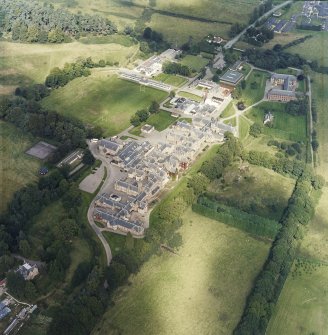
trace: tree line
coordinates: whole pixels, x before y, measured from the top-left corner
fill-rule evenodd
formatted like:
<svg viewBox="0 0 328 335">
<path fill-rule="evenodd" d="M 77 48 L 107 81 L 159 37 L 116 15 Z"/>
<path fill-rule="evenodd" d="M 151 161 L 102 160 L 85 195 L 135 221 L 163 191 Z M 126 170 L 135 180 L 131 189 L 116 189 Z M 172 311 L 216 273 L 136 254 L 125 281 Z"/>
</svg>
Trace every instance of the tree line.
<svg viewBox="0 0 328 335">
<path fill-rule="evenodd" d="M 197 199 L 197 203 L 192 204 L 192 210 L 199 214 L 224 223 L 238 228 L 247 232 L 251 234 L 268 238 L 273 239 L 276 235 L 280 227 L 280 225 L 276 221 L 264 218 L 259 216 L 255 214 L 250 214 L 237 208 L 229 206 L 224 205 L 210 199 L 206 196 L 201 196 Z"/>
<path fill-rule="evenodd" d="M 107 35 L 117 32 L 116 26 L 109 20 L 99 15 L 79 14 L 74 14 L 62 8 L 55 9 L 52 4 L 43 4 L 34 0 L 26 2 L 22 0 L 0 0 L 0 13 L 2 17 L 0 28 L 3 32 L 11 32 L 13 40 L 18 40 L 23 42 L 56 43 L 66 42 L 70 40 L 69 35 L 77 38 L 82 34 L 90 33 L 94 34 Z"/>
<path fill-rule="evenodd" d="M 259 28 L 252 27 L 248 28 L 243 38 L 247 43 L 260 47 L 274 38 L 274 32 L 264 26 Z"/>
<path fill-rule="evenodd" d="M 153 101 L 148 109 L 143 109 L 138 111 L 133 115 L 132 116 L 130 120 L 130 123 L 135 127 L 139 126 L 139 125 L 147 120 L 151 114 L 154 114 L 159 112 L 160 108 L 160 106 L 158 102 L 157 101 Z"/>
<path fill-rule="evenodd" d="M 294 261 L 299 243 L 303 235 L 303 227 L 307 225 L 314 214 L 315 204 L 313 199 L 310 194 L 312 189 L 319 189 L 323 185 L 314 185 L 310 180 L 314 178 L 311 173 L 305 173 L 299 177 L 281 223 L 282 226 L 275 240 L 272 245 L 268 258 L 263 268 L 257 278 L 248 299 L 241 319 L 238 325 L 234 331 L 234 335 L 259 334 L 265 334 L 267 326 L 272 315 L 274 308 L 289 272 Z"/>
<path fill-rule="evenodd" d="M 181 63 L 171 62 L 165 62 L 163 65 L 162 69 L 164 73 L 169 74 L 176 74 L 184 76 L 188 76 L 187 77 L 191 75 L 191 70 L 188 66 L 180 64 Z"/>
</svg>

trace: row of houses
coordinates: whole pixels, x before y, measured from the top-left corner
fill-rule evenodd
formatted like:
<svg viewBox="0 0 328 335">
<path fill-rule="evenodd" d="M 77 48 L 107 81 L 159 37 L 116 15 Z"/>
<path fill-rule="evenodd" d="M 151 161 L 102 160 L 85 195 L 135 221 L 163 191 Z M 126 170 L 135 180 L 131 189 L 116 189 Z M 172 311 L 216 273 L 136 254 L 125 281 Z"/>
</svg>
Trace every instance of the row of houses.
<svg viewBox="0 0 328 335">
<path fill-rule="evenodd" d="M 222 123 L 213 118 L 195 117 L 192 124 L 185 121 L 179 121 L 167 132 L 165 141 L 153 146 L 147 141 L 142 142 L 132 141 L 125 143 L 117 139 L 104 139 L 99 142 L 99 151 L 110 159 L 112 164 L 124 172 L 124 177 L 115 181 L 113 188 L 113 194 L 104 193 L 98 196 L 95 202 L 94 219 L 103 223 L 111 230 L 125 234 L 129 232 L 135 236 L 142 236 L 144 232 L 144 226 L 150 203 L 157 198 L 159 193 L 165 186 L 172 175 L 178 175 L 180 171 L 186 169 L 209 143 L 224 141 L 224 132 L 229 131 L 236 135 L 236 128 Z"/>
</svg>

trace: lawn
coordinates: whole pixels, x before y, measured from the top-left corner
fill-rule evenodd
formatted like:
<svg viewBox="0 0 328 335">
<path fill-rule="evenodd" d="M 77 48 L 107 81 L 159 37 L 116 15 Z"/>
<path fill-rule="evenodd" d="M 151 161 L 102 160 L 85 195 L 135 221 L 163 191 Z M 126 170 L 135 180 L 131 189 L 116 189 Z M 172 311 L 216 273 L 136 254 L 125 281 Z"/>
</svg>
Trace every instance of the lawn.
<svg viewBox="0 0 328 335">
<path fill-rule="evenodd" d="M 24 153 L 25 151 L 31 147 L 36 141 L 36 139 L 29 135 L 24 133 L 19 129 L 8 123 L 0 121 L 0 154 L 1 158 L 0 163 L 0 214 L 4 211 L 11 200 L 14 193 L 29 183 L 38 180 L 38 170 L 42 162 Z"/>
<path fill-rule="evenodd" d="M 242 66 L 242 68 L 240 72 L 241 72 L 244 74 L 245 78 L 251 70 L 251 65 L 246 63 L 245 62 Z"/>
<path fill-rule="evenodd" d="M 158 113 L 150 115 L 150 116 L 147 120 L 147 121 L 138 126 L 133 128 L 130 132 L 133 135 L 140 136 L 141 132 L 141 129 L 144 124 L 148 124 L 154 126 L 154 128 L 158 131 L 162 131 L 169 127 L 172 124 L 177 121 L 177 118 L 172 117 L 170 113 L 166 111 L 162 110 L 161 109 Z"/>
<path fill-rule="evenodd" d="M 113 256 L 114 256 L 120 252 L 120 251 L 125 250 L 126 238 L 126 236 L 113 233 L 106 231 L 102 232 L 103 235 L 107 241 L 111 249 Z"/>
<path fill-rule="evenodd" d="M 58 44 L 35 44 L 13 43 L 0 41 L 0 50 L 2 51 L 0 57 L 0 77 L 9 75 L 13 78 L 18 77 L 15 81 L 15 85 L 20 85 L 30 81 L 40 83 L 44 81 L 52 68 L 57 67 L 63 67 L 65 63 L 74 61 L 79 57 L 91 57 L 95 61 L 102 59 L 113 62 L 118 62 L 123 66 L 128 63 L 130 59 L 135 55 L 138 50 L 138 45 L 134 45 L 127 47 L 118 43 L 117 39 L 117 43 L 103 44 L 85 44 L 77 42 Z M 0 78 L 0 85 L 2 81 Z"/>
<path fill-rule="evenodd" d="M 306 116 L 293 116 L 285 112 L 285 105 L 280 103 L 264 102 L 259 105 L 253 108 L 247 112 L 247 117 L 254 122 L 261 124 L 263 124 L 264 114 L 265 116 L 266 111 L 270 111 L 274 114 L 273 128 L 265 127 L 263 129 L 263 133 L 267 135 L 271 136 L 275 138 L 279 138 L 283 140 L 298 141 L 306 142 Z"/>
<path fill-rule="evenodd" d="M 236 207 L 251 214 L 255 214 L 264 217 L 279 221 L 286 207 L 295 185 L 295 181 L 276 173 L 271 170 L 256 166 L 251 165 L 245 170 L 240 170 L 240 165 L 233 165 L 224 174 L 222 179 L 215 180 L 208 186 L 208 193 L 210 197 L 220 202 L 229 206 Z"/>
<path fill-rule="evenodd" d="M 239 138 L 242 142 L 243 141 L 249 136 L 250 124 L 248 120 L 244 116 L 240 116 L 239 119 Z"/>
<path fill-rule="evenodd" d="M 232 117 L 234 118 L 230 118 L 228 119 L 223 121 L 223 123 L 230 125 L 234 127 L 237 125 L 237 121 L 236 117 Z"/>
<path fill-rule="evenodd" d="M 97 125 L 103 128 L 106 136 L 114 135 L 126 129 L 130 124 L 130 117 L 138 110 L 148 108 L 153 100 L 160 102 L 166 98 L 168 94 L 162 91 L 147 87 L 141 87 L 134 83 L 120 79 L 115 76 L 106 75 L 106 71 L 94 73 L 92 76 L 85 78 L 79 78 L 72 81 L 64 87 L 53 91 L 51 95 L 42 101 L 43 106 L 50 109 L 54 109 L 67 116 L 72 116 L 77 118 L 88 125 Z"/>
<path fill-rule="evenodd" d="M 209 60 L 200 56 L 199 56 L 188 55 L 181 59 L 181 64 L 188 66 L 193 72 L 200 72 L 209 62 Z"/>
<path fill-rule="evenodd" d="M 252 105 L 257 102 L 263 99 L 266 84 L 266 80 L 269 79 L 269 74 L 266 72 L 257 70 L 253 70 L 249 76 L 246 81 L 246 87 L 242 92 L 242 96 L 241 100 L 248 106 Z"/>
<path fill-rule="evenodd" d="M 191 100 L 198 102 L 200 102 L 204 99 L 203 98 L 197 95 L 187 92 L 183 91 L 179 91 L 178 94 L 179 96 L 184 97 Z"/>
<path fill-rule="evenodd" d="M 220 118 L 225 118 L 235 115 L 236 112 L 234 107 L 233 102 L 230 102 L 228 105 L 220 115 Z"/>
<path fill-rule="evenodd" d="M 328 265 L 315 266 L 311 263 L 305 262 L 306 268 L 303 266 L 303 271 L 298 271 L 297 275 L 290 273 L 287 279 L 267 329 L 266 334 L 271 335 L 283 334 L 286 335 L 323 335 L 327 334 L 328 324 L 328 293 L 327 289 L 328 273 Z"/>
<path fill-rule="evenodd" d="M 179 76 L 168 74 L 162 73 L 153 78 L 154 79 L 158 81 L 160 81 L 166 84 L 171 85 L 176 87 L 180 87 L 185 84 L 188 80 L 185 78 L 181 76 Z"/>
<path fill-rule="evenodd" d="M 231 334 L 239 320 L 242 313 L 246 298 L 252 286 L 253 281 L 261 268 L 268 254 L 270 244 L 257 240 L 242 232 L 218 222 L 199 216 L 188 209 L 183 218 L 184 223 L 180 231 L 183 241 L 183 245 L 176 256 L 166 252 L 152 257 L 141 269 L 139 273 L 130 277 L 131 284 L 118 291 L 114 297 L 115 305 L 108 310 L 94 331 L 93 335 L 128 334 L 158 335 L 169 334 L 189 335 L 197 334 Z M 128 323 L 126 318 L 129 314 Z"/>
</svg>

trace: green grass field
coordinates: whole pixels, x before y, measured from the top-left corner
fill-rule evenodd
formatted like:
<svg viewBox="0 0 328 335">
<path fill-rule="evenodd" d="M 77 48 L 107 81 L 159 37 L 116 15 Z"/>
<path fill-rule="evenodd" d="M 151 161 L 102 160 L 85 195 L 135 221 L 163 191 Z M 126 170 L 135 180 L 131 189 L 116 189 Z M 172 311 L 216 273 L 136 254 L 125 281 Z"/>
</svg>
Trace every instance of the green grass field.
<svg viewBox="0 0 328 335">
<path fill-rule="evenodd" d="M 12 197 L 15 192 L 23 187 L 28 183 L 36 181 L 38 177 L 38 170 L 42 162 L 24 153 L 36 142 L 36 139 L 24 133 L 14 126 L 6 122 L 0 121 L 0 154 L 1 158 L 0 163 L 0 195 L 1 199 L 0 204 L 0 213 L 2 213 L 6 208 Z"/>
<path fill-rule="evenodd" d="M 175 255 L 165 252 L 158 256 L 154 256 L 145 264 L 137 275 L 130 277 L 131 285 L 122 288 L 114 297 L 115 306 L 110 307 L 92 334 L 154 335 L 173 334 L 185 335 L 202 334 L 231 334 L 241 315 L 247 295 L 252 286 L 252 282 L 262 266 L 267 256 L 270 244 L 255 239 L 240 231 L 213 220 L 205 218 L 194 213 L 189 209 L 183 217 L 184 224 L 180 230 L 184 244 L 178 251 L 179 255 Z M 126 318 L 129 314 L 128 323 Z"/>
<path fill-rule="evenodd" d="M 227 120 L 224 120 L 223 123 L 230 125 L 235 127 L 237 125 L 237 121 L 236 117 L 234 117 Z"/>
<path fill-rule="evenodd" d="M 289 178 L 283 176 L 265 168 L 256 166 L 249 166 L 249 170 L 241 172 L 238 165 L 229 168 L 223 175 L 223 179 L 215 180 L 209 185 L 208 190 L 211 197 L 216 199 L 221 203 L 238 208 L 251 214 L 256 214 L 268 218 L 279 221 L 281 217 L 295 186 L 295 181 Z M 242 179 L 238 180 L 239 176 Z"/>
<path fill-rule="evenodd" d="M 220 115 L 220 118 L 225 118 L 235 115 L 236 112 L 233 105 L 233 102 L 230 102 L 228 105 Z"/>
<path fill-rule="evenodd" d="M 166 84 L 171 85 L 176 87 L 180 87 L 185 84 L 188 80 L 185 78 L 181 76 L 174 75 L 162 73 L 153 78 L 154 79 L 158 81 L 160 81 Z"/>
<path fill-rule="evenodd" d="M 64 115 L 76 117 L 88 125 L 97 125 L 103 128 L 106 136 L 114 135 L 126 129 L 130 124 L 130 117 L 138 110 L 150 107 L 151 102 L 155 100 L 159 102 L 165 99 L 168 93 L 147 87 L 141 87 L 134 83 L 120 79 L 115 76 L 106 74 L 106 70 L 101 72 L 97 72 L 86 78 L 79 78 L 72 81 L 64 87 L 53 91 L 51 95 L 42 101 L 42 105 L 50 109 L 55 109 Z"/>
<path fill-rule="evenodd" d="M 95 61 L 102 59 L 114 62 L 118 62 L 122 65 L 126 65 L 131 57 L 131 61 L 138 51 L 138 45 L 133 45 L 129 47 L 114 43 L 106 44 L 85 44 L 78 42 L 51 45 L 49 44 L 34 44 L 13 43 L 0 41 L 0 47 L 1 51 L 0 58 L 0 78 L 9 75 L 10 77 L 17 76 L 14 85 L 20 85 L 27 81 L 41 83 L 49 73 L 52 68 L 57 67 L 63 67 L 65 63 L 71 62 L 75 61 L 78 57 L 91 57 Z M 0 85 L 3 82 L 0 80 Z"/>
<path fill-rule="evenodd" d="M 147 120 L 147 121 L 138 126 L 133 128 L 130 132 L 133 135 L 140 136 L 141 134 L 141 129 L 144 124 L 148 124 L 154 126 L 154 128 L 158 131 L 162 131 L 169 127 L 172 124 L 177 121 L 177 118 L 172 117 L 170 113 L 162 110 L 158 112 L 158 113 L 150 115 L 150 116 Z"/>
<path fill-rule="evenodd" d="M 269 74 L 266 72 L 255 70 L 253 70 L 249 76 L 246 81 L 246 87 L 242 92 L 242 96 L 241 100 L 248 106 L 252 105 L 257 102 L 263 99 L 265 89 L 266 81 L 269 77 Z M 256 85 L 256 87 L 252 89 L 252 84 Z"/>
<path fill-rule="evenodd" d="M 243 116 L 242 116 L 240 117 L 239 118 L 239 137 L 241 141 L 243 141 L 247 139 L 249 135 L 250 125 L 250 123 L 248 119 Z"/>
<path fill-rule="evenodd" d="M 197 102 L 201 102 L 203 99 L 203 98 L 199 96 L 188 92 L 182 91 L 181 90 L 178 94 L 179 96 L 184 97 Z"/>
<path fill-rule="evenodd" d="M 267 135 L 285 140 L 296 141 L 306 141 L 306 116 L 293 116 L 285 112 L 285 105 L 280 103 L 263 102 L 259 105 L 253 108 L 247 112 L 247 117 L 254 122 L 262 124 L 266 111 L 270 111 L 274 114 L 273 128 L 265 127 L 263 129 L 263 133 Z"/>
<path fill-rule="evenodd" d="M 292 273 L 289 275 L 283 289 L 266 332 L 267 335 L 276 335 L 280 334 L 289 335 L 323 335 L 327 334 L 328 324 L 328 292 L 327 288 L 328 274 L 328 265 L 317 266 L 313 269 L 309 270 L 311 263 L 308 263 L 307 269 L 293 276 Z"/>
<path fill-rule="evenodd" d="M 187 55 L 181 59 L 181 64 L 188 66 L 192 71 L 198 72 L 203 68 L 209 63 L 209 60 L 200 56 Z"/>
<path fill-rule="evenodd" d="M 315 125 L 317 131 L 319 143 L 318 153 L 316 161 L 317 165 L 317 171 L 326 178 L 328 182 L 328 133 L 328 115 L 327 111 L 328 91 L 327 89 L 328 85 L 328 75 L 318 74 L 313 74 L 310 76 L 313 78 L 312 89 L 313 93 L 313 97 L 316 101 L 318 117 L 318 121 Z"/>
</svg>

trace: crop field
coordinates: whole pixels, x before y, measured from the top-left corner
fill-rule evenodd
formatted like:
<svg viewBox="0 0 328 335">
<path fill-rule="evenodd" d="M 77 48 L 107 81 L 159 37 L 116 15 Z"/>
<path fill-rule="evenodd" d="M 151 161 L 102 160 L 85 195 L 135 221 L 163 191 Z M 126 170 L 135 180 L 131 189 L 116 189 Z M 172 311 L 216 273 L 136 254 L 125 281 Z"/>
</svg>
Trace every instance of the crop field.
<svg viewBox="0 0 328 335">
<path fill-rule="evenodd" d="M 138 50 L 138 45 L 134 45 L 127 47 L 120 44 L 118 40 L 116 42 L 105 44 L 88 44 L 77 42 L 51 45 L 49 44 L 33 44 L 13 43 L 0 41 L 0 47 L 1 51 L 0 60 L 0 74 L 5 74 L 5 79 L 0 75 L 0 84 L 19 85 L 32 82 L 41 83 L 49 73 L 52 68 L 57 67 L 63 67 L 65 63 L 74 61 L 79 57 L 91 57 L 95 61 L 102 59 L 114 62 L 118 62 L 123 65 L 129 62 L 130 58 L 134 56 Z"/>
<path fill-rule="evenodd" d="M 209 62 L 209 60 L 203 57 L 199 56 L 188 55 L 183 58 L 182 57 L 181 64 L 188 66 L 192 71 L 200 72 Z"/>
<path fill-rule="evenodd" d="M 303 265 L 300 270 L 291 272 L 287 279 L 269 324 L 266 334 L 271 335 L 281 334 L 288 335 L 323 335 L 327 334 L 328 324 L 328 291 L 327 287 L 328 275 L 328 266 L 303 261 Z"/>
<path fill-rule="evenodd" d="M 0 154 L 1 158 L 0 163 L 0 213 L 2 213 L 6 208 L 14 193 L 29 183 L 37 180 L 38 172 L 41 162 L 34 158 L 25 154 L 25 151 L 31 147 L 34 144 L 35 140 L 32 136 L 27 135 L 14 126 L 6 122 L 0 121 Z"/>
<path fill-rule="evenodd" d="M 266 84 L 266 80 L 270 77 L 268 73 L 263 71 L 253 70 L 249 76 L 246 81 L 246 87 L 242 92 L 242 96 L 241 100 L 247 105 L 245 106 L 249 106 L 263 99 Z M 253 87 L 251 86 L 254 85 Z"/>
<path fill-rule="evenodd" d="M 177 87 L 179 87 L 183 85 L 187 82 L 187 79 L 181 76 L 174 75 L 162 73 L 153 78 L 153 79 L 163 82 L 163 83 Z"/>
<path fill-rule="evenodd" d="M 271 170 L 256 166 L 250 165 L 248 169 L 243 171 L 239 169 L 239 166 L 230 167 L 224 174 L 222 179 L 215 180 L 209 185 L 208 192 L 211 198 L 214 198 L 221 203 L 238 208 L 251 214 L 254 214 L 276 220 L 280 220 L 281 217 L 295 186 L 295 181 L 276 173 Z"/>
<path fill-rule="evenodd" d="M 97 125 L 103 128 L 106 136 L 114 135 L 126 129 L 130 124 L 130 117 L 138 110 L 150 107 L 151 102 L 155 100 L 159 102 L 169 95 L 165 92 L 151 88 L 138 85 L 134 83 L 120 79 L 115 76 L 107 75 L 105 71 L 99 71 L 86 78 L 78 78 L 72 81 L 66 86 L 53 91 L 49 97 L 45 98 L 42 102 L 43 106 L 51 109 L 55 108 L 58 112 L 68 116 L 72 116 L 77 118 L 89 125 Z"/>
<path fill-rule="evenodd" d="M 270 111 L 274 114 L 273 128 L 265 127 L 263 129 L 263 133 L 267 135 L 285 140 L 296 141 L 306 141 L 306 116 L 293 116 L 285 112 L 285 105 L 280 103 L 263 102 L 259 105 L 253 108 L 247 112 L 247 117 L 253 121 L 262 124 L 266 111 Z"/>
<path fill-rule="evenodd" d="M 227 226 L 219 222 L 205 218 L 194 213 L 189 208 L 183 218 L 184 223 L 180 231 L 183 241 L 183 245 L 176 256 L 164 251 L 160 256 L 153 256 L 142 268 L 138 274 L 130 277 L 131 285 L 122 288 L 114 297 L 115 306 L 108 309 L 100 323 L 96 327 L 93 334 L 110 335 L 118 334 L 133 335 L 139 334 L 150 335 L 178 334 L 183 335 L 214 334 L 231 334 L 242 313 L 244 303 L 253 281 L 263 264 L 267 256 L 270 244 L 262 241 L 256 240 L 241 231 Z M 125 321 L 129 314 L 129 322 Z"/>
</svg>

